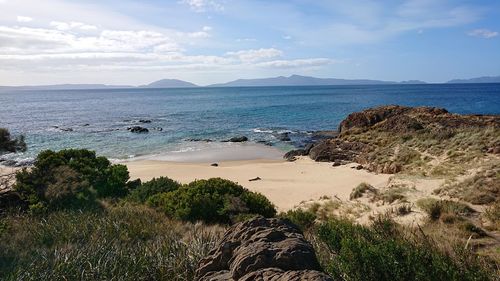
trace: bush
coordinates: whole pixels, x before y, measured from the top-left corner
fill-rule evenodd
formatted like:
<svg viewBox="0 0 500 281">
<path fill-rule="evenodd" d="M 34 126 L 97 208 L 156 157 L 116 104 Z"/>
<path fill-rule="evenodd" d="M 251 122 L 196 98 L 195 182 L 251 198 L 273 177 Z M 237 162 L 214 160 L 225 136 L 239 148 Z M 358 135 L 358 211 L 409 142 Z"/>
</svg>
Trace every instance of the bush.
<svg viewBox="0 0 500 281">
<path fill-rule="evenodd" d="M 462 216 L 467 216 L 475 212 L 470 207 L 463 203 L 447 200 L 439 200 L 432 198 L 424 198 L 420 199 L 416 202 L 418 206 L 426 212 L 431 220 L 438 220 L 444 214 L 450 214 Z"/>
<path fill-rule="evenodd" d="M 467 258 L 456 258 L 441 251 L 430 241 L 423 237 L 405 233 L 392 221 L 382 217 L 370 227 L 358 225 L 346 220 L 333 219 L 321 225 L 318 230 L 319 237 L 328 247 L 331 253 L 331 259 L 323 263 L 326 267 L 327 272 L 335 279 L 342 280 L 447 280 L 489 280 L 489 275 L 480 265 L 479 261 L 470 252 Z"/>
<path fill-rule="evenodd" d="M 317 217 L 316 214 L 309 210 L 297 209 L 293 210 L 290 210 L 285 213 L 280 213 L 280 217 L 288 219 L 293 223 L 298 226 L 303 230 L 305 230 L 313 226 L 315 221 Z"/>
<path fill-rule="evenodd" d="M 129 199 L 135 202 L 142 203 L 146 202 L 148 198 L 154 195 L 159 193 L 170 192 L 178 189 L 181 185 L 181 184 L 167 177 L 160 177 L 158 178 L 154 178 L 147 182 L 143 183 L 129 194 Z"/>
<path fill-rule="evenodd" d="M 12 139 L 12 138 L 9 131 L 5 128 L 0 128 L 0 154 L 5 152 L 9 152 L 26 151 L 27 147 L 25 141 L 24 136 L 22 135 L 14 139 Z"/>
<path fill-rule="evenodd" d="M 37 210 L 42 210 L 45 208 L 64 207 L 68 207 L 77 201 L 81 203 L 85 201 L 92 202 L 93 198 L 116 197 L 125 196 L 128 192 L 127 182 L 129 178 L 127 167 L 123 165 L 113 165 L 104 157 L 96 157 L 95 152 L 82 149 L 81 150 L 69 149 L 56 152 L 48 150 L 40 153 L 37 157 L 34 167 L 28 169 L 24 169 L 16 174 L 16 181 L 14 188 L 29 205 L 30 209 Z"/>
<path fill-rule="evenodd" d="M 206 180 L 198 180 L 173 191 L 161 193 L 151 196 L 148 201 L 148 205 L 156 207 L 164 211 L 170 217 L 188 221 L 195 221 L 199 220 L 211 223 L 230 223 L 234 218 L 243 214 L 252 214 L 261 215 L 267 217 L 272 217 L 276 214 L 276 210 L 270 201 L 261 194 L 251 192 L 239 185 L 233 182 L 219 178 L 213 178 Z"/>
<path fill-rule="evenodd" d="M 350 200 L 356 199 L 362 197 L 364 193 L 368 192 L 376 193 L 377 191 L 374 187 L 369 184 L 362 182 L 364 183 L 360 183 L 357 187 L 353 189 L 350 195 Z"/>
</svg>

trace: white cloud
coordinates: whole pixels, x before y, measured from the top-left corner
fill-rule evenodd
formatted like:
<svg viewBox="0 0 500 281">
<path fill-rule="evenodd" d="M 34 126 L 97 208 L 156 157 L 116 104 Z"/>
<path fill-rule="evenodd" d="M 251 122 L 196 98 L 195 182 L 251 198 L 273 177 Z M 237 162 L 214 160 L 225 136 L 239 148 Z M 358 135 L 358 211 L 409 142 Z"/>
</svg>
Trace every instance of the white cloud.
<svg viewBox="0 0 500 281">
<path fill-rule="evenodd" d="M 70 22 L 53 21 L 49 24 L 59 30 L 64 31 L 75 29 L 88 30 L 94 30 L 98 28 L 96 26 L 74 21 Z"/>
<path fill-rule="evenodd" d="M 476 29 L 466 33 L 470 36 L 472 36 L 479 37 L 489 39 L 495 37 L 499 35 L 499 33 L 495 31 L 493 31 L 486 29 Z"/>
<path fill-rule="evenodd" d="M 232 57 L 238 58 L 241 61 L 245 63 L 250 63 L 279 57 L 283 55 L 283 51 L 273 48 L 263 48 L 259 49 L 241 50 L 239 51 L 226 53 L 227 56 Z"/>
<path fill-rule="evenodd" d="M 224 6 L 218 1 L 214 0 L 182 0 L 181 3 L 187 4 L 193 10 L 197 12 L 205 12 L 209 10 L 221 11 L 224 10 Z"/>
<path fill-rule="evenodd" d="M 294 68 L 309 67 L 313 67 L 322 66 L 330 64 L 335 63 L 336 61 L 326 58 L 315 58 L 311 59 L 306 59 L 284 60 L 277 60 L 259 63 L 255 66 L 270 68 Z"/>
<path fill-rule="evenodd" d="M 20 22 L 24 23 L 33 21 L 33 18 L 25 16 L 17 16 L 17 21 Z"/>
</svg>

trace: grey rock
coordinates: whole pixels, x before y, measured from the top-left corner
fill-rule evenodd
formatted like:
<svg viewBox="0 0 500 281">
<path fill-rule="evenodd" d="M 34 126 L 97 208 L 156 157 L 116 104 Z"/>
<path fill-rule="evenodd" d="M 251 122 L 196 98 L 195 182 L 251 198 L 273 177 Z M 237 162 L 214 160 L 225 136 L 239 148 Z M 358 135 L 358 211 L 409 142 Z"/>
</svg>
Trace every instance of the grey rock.
<svg viewBox="0 0 500 281">
<path fill-rule="evenodd" d="M 202 259 L 196 272 L 196 280 L 204 281 L 229 280 L 261 280 L 265 281 L 278 280 L 333 280 L 327 275 L 322 273 L 312 245 L 305 239 L 301 231 L 295 225 L 284 219 L 258 217 L 248 221 L 236 224 L 227 230 L 222 239 L 206 258 Z"/>
</svg>

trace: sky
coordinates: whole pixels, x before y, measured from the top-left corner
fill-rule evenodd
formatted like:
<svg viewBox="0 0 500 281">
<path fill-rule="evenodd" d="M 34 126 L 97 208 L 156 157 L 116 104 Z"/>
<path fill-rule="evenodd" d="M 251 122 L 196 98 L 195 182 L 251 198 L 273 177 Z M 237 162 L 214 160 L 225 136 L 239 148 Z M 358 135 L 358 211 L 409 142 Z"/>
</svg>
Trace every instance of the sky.
<svg viewBox="0 0 500 281">
<path fill-rule="evenodd" d="M 286 76 L 294 74 L 328 78 L 393 80 L 423 80 L 429 82 L 443 82 L 451 79 L 500 75 L 500 0 L 311 0 L 111 0 L 0 0 L 0 85 L 36 85 L 78 83 L 97 83 L 121 85 L 141 85 L 165 78 L 186 80 L 201 85 L 231 81 L 235 79 Z"/>
</svg>

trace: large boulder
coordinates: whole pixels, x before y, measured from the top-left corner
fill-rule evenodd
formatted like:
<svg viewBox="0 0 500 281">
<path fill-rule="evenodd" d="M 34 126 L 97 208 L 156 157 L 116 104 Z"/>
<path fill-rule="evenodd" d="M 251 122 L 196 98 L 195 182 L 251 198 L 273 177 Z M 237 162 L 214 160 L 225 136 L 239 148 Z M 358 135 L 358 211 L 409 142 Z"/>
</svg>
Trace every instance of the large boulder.
<svg viewBox="0 0 500 281">
<path fill-rule="evenodd" d="M 224 141 L 225 142 L 245 142 L 249 140 L 248 137 L 244 136 L 236 136 L 238 137 L 233 137 L 228 140 Z"/>
<path fill-rule="evenodd" d="M 360 142 L 352 142 L 344 141 L 340 139 L 332 139 L 323 141 L 315 145 L 310 150 L 308 155 L 312 159 L 319 162 L 337 162 L 346 163 L 355 161 L 357 156 L 368 148 L 368 145 Z"/>
<path fill-rule="evenodd" d="M 258 217 L 251 220 L 237 224 L 228 229 L 219 243 L 209 254 L 206 258 L 200 261 L 199 267 L 196 273 L 196 280 L 204 281 L 229 280 L 260 280 L 264 281 L 279 280 L 332 280 L 329 276 L 322 272 L 312 246 L 304 237 L 300 230 L 294 225 L 286 220 L 274 218 L 269 219 Z"/>
<path fill-rule="evenodd" d="M 130 132 L 135 133 L 148 133 L 149 131 L 148 129 L 140 126 L 135 126 L 127 128 Z"/>
</svg>

